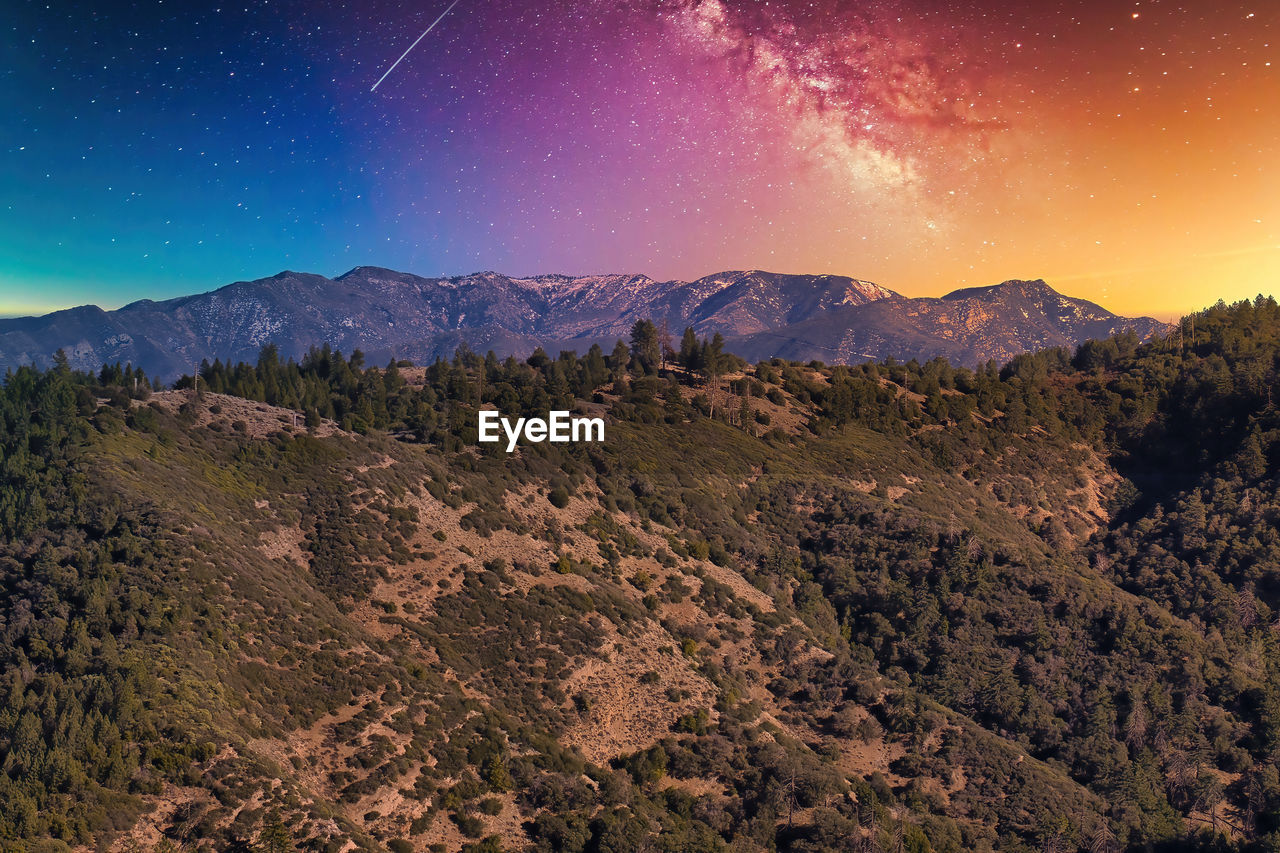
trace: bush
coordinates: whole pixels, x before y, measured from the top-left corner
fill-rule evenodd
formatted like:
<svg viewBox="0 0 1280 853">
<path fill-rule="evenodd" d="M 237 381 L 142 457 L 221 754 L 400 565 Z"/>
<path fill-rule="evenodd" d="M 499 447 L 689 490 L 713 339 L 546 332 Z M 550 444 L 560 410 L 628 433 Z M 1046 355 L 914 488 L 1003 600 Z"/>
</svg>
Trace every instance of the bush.
<svg viewBox="0 0 1280 853">
<path fill-rule="evenodd" d="M 483 835 L 485 828 L 483 821 L 471 815 L 459 814 L 454 813 L 451 818 L 462 833 L 469 838 L 479 838 Z"/>
<path fill-rule="evenodd" d="M 689 733 L 697 735 L 702 735 L 706 733 L 709 720 L 708 710 L 700 708 L 694 712 L 684 715 L 678 719 L 674 727 L 676 731 Z"/>
<path fill-rule="evenodd" d="M 487 837 L 481 841 L 476 843 L 466 845 L 461 849 L 461 853 L 502 853 L 502 849 L 499 836 L 493 835 Z"/>
</svg>

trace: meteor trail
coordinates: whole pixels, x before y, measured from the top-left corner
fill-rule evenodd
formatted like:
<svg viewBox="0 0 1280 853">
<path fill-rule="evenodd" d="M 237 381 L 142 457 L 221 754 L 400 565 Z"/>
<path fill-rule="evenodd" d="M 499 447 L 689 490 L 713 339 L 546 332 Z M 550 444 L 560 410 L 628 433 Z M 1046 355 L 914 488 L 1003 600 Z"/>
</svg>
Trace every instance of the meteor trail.
<svg viewBox="0 0 1280 853">
<path fill-rule="evenodd" d="M 371 88 L 369 92 L 373 92 L 413 49 L 461 0 L 454 0 L 426 29 L 391 66 Z"/>
</svg>

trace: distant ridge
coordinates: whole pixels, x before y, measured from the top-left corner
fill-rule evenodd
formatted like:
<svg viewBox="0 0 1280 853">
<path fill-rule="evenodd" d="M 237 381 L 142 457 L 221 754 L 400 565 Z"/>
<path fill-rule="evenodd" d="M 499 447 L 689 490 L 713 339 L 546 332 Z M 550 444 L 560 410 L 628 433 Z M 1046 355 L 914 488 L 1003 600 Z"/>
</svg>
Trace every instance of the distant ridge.
<svg viewBox="0 0 1280 853">
<path fill-rule="evenodd" d="M 687 325 L 702 335 L 723 334 L 733 350 L 752 360 L 773 357 L 855 363 L 871 358 L 944 356 L 961 364 L 1004 359 L 1028 349 L 1077 343 L 1131 329 L 1143 339 L 1170 327 L 1151 318 L 1121 318 L 1088 301 L 1062 296 L 1042 281 L 1009 281 L 996 286 L 960 289 L 941 298 L 908 298 L 870 282 L 844 276 L 780 274 L 756 270 L 721 272 L 692 281 L 657 281 L 643 275 L 547 276 L 513 277 L 490 271 L 449 278 L 430 278 L 364 265 L 334 278 L 288 270 L 259 280 L 235 282 L 213 291 L 162 301 L 141 300 L 111 312 L 87 305 L 36 317 L 0 319 L 0 370 L 32 363 L 46 367 L 61 348 L 74 368 L 96 370 L 104 363 L 129 362 L 164 380 L 192 370 L 201 360 L 254 361 L 263 345 L 275 343 L 283 357 L 300 357 L 311 346 L 327 343 L 346 352 L 361 348 L 369 359 L 406 358 L 421 362 L 449 356 L 464 342 L 476 350 L 525 356 L 535 348 L 584 350 L 596 342 L 609 346 L 642 317 L 665 323 L 675 341 Z"/>
<path fill-rule="evenodd" d="M 896 298 L 880 300 L 854 308 L 840 308 L 776 329 L 728 339 L 730 349 L 752 360 L 775 355 L 793 360 L 850 363 L 889 356 L 924 359 L 940 356 L 960 365 L 1007 361 L 1019 353 L 1055 346 L 1074 346 L 1086 340 L 1105 338 L 1129 329 L 1144 340 L 1174 327 L 1149 317 L 1129 318 L 1118 316 L 1089 301 L 1062 295 L 1041 280 L 1011 280 L 997 285 L 959 289 L 938 298 Z"/>
</svg>

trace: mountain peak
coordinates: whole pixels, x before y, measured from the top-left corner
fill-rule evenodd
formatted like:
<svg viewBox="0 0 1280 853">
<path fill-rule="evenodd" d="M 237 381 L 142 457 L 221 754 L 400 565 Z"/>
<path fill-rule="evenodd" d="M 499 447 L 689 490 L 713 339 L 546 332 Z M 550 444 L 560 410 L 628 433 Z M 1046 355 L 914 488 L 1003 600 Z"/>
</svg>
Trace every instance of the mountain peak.
<svg viewBox="0 0 1280 853">
<path fill-rule="evenodd" d="M 944 300 L 958 300 L 986 296 L 1009 295 L 1040 296 L 1060 296 L 1061 294 L 1050 286 L 1042 279 L 1027 280 L 1011 279 L 996 285 L 980 286 L 957 289 L 940 297 Z"/>
<path fill-rule="evenodd" d="M 900 298 L 900 294 L 873 282 L 864 280 L 851 279 L 846 291 L 846 304 L 853 304 L 884 299 Z"/>
<path fill-rule="evenodd" d="M 373 275 L 381 276 L 390 275 L 398 276 L 403 274 L 390 269 L 371 265 L 359 265 L 336 277 L 334 281 L 344 281 L 349 278 L 360 277 L 365 277 Z"/>
</svg>

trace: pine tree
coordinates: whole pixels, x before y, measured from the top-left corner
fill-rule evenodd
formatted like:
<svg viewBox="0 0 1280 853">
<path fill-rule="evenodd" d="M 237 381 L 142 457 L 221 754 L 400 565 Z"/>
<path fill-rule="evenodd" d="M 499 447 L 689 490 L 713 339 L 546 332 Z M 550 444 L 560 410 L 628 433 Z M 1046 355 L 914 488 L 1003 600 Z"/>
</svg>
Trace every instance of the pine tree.
<svg viewBox="0 0 1280 853">
<path fill-rule="evenodd" d="M 278 811 L 273 811 L 265 821 L 259 837 L 258 847 L 262 853 L 291 853 L 294 849 L 293 839 L 284 824 Z"/>
<path fill-rule="evenodd" d="M 609 361 L 609 368 L 611 372 L 611 377 L 615 383 L 625 377 L 631 356 L 630 351 L 626 344 L 623 340 L 619 339 L 616 343 Z"/>
<path fill-rule="evenodd" d="M 658 372 L 661 361 L 661 348 L 658 331 L 652 321 L 646 319 L 636 321 L 632 328 L 631 337 L 631 349 L 632 361 L 638 371 L 646 375 L 652 375 Z"/>
<path fill-rule="evenodd" d="M 604 383 L 608 376 L 608 369 L 603 352 L 598 344 L 593 344 L 584 359 L 583 374 L 583 396 L 587 395 Z"/>
<path fill-rule="evenodd" d="M 701 347 L 697 336 L 692 327 L 687 327 L 684 331 L 681 341 L 681 346 L 679 356 L 679 363 L 689 374 L 694 374 L 701 368 Z"/>
</svg>

